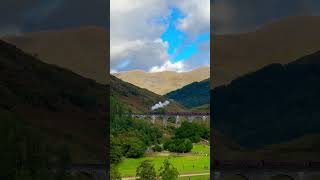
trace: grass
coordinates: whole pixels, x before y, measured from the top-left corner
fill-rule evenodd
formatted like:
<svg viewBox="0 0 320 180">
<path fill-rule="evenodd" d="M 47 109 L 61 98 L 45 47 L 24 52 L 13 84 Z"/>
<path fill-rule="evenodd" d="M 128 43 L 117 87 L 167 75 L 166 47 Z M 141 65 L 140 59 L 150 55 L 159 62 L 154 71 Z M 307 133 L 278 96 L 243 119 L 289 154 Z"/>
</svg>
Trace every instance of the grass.
<svg viewBox="0 0 320 180">
<path fill-rule="evenodd" d="M 156 170 L 158 171 L 162 165 L 165 159 L 169 159 L 169 160 L 173 166 L 177 168 L 180 174 L 206 173 L 210 172 L 210 156 L 200 155 L 195 155 L 191 153 L 180 155 L 169 154 L 165 155 L 165 153 L 154 153 L 154 155 L 146 157 L 138 158 L 139 159 L 128 158 L 123 160 L 118 166 L 120 172 L 123 177 L 134 177 L 136 172 L 136 169 L 141 162 L 145 160 L 150 160 L 152 161 L 154 165 Z M 200 150 L 208 152 L 209 150 L 209 146 L 205 146 L 196 144 L 195 143 L 193 151 L 195 149 L 196 151 Z"/>
<path fill-rule="evenodd" d="M 200 144 L 193 144 L 193 150 L 192 148 L 191 152 L 201 152 L 209 155 L 210 153 L 210 147 L 206 145 Z"/>
</svg>

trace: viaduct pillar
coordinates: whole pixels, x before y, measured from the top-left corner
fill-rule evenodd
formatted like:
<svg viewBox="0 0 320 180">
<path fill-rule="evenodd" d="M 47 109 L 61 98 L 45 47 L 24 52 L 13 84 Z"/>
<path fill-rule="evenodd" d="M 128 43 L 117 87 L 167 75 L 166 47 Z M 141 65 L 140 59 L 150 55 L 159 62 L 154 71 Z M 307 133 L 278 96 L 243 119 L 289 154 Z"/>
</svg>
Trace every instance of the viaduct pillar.
<svg viewBox="0 0 320 180">
<path fill-rule="evenodd" d="M 180 127 L 180 116 L 178 114 L 176 117 L 175 127 L 178 128 Z"/>
</svg>

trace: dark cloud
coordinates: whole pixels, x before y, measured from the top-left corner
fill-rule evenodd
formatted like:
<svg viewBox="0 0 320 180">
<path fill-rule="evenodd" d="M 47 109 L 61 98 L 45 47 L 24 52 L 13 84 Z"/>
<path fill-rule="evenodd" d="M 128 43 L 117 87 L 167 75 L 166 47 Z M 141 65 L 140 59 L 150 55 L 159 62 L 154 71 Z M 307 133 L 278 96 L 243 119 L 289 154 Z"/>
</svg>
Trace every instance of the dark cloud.
<svg viewBox="0 0 320 180">
<path fill-rule="evenodd" d="M 214 32 L 221 33 L 233 33 L 238 32 L 251 31 L 262 25 L 281 18 L 289 16 L 312 15 L 320 15 L 320 1 L 316 0 L 211 0 L 211 8 L 212 12 L 211 21 L 212 19 L 211 27 Z"/>
<path fill-rule="evenodd" d="M 14 34 L 33 31 L 52 30 L 74 27 L 89 26 L 100 26 L 109 27 L 109 0 L 22 0 L 2 0 L 0 8 L 0 36 L 4 34 L 10 33 Z M 251 31 L 264 24 L 274 20 L 289 16 L 308 15 L 320 15 L 320 0 L 211 0 L 212 10 L 211 26 L 212 30 L 218 33 L 229 33 Z"/>
<path fill-rule="evenodd" d="M 109 21 L 109 1 L 107 0 L 33 0 L 2 0 L 0 8 L 0 35 L 7 33 L 27 32 L 34 31 L 51 30 L 75 27 L 88 26 L 99 26 L 108 27 Z"/>
</svg>

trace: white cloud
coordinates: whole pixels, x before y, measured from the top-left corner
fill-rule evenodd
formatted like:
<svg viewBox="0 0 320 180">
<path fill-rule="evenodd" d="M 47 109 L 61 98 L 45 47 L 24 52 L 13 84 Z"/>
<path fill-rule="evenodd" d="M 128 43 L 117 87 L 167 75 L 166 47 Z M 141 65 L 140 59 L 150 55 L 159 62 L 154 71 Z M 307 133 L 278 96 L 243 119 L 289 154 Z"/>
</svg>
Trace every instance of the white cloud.
<svg viewBox="0 0 320 180">
<path fill-rule="evenodd" d="M 184 70 L 184 65 L 183 61 L 178 61 L 180 62 L 173 63 L 169 61 L 168 61 L 163 64 L 164 65 L 159 66 L 155 66 L 151 68 L 149 72 L 157 72 L 170 71 L 183 72 Z"/>
<path fill-rule="evenodd" d="M 210 0 L 190 0 L 186 1 L 178 0 L 173 1 L 176 5 L 182 12 L 186 17 L 182 19 L 179 20 L 178 28 L 189 33 L 193 35 L 200 33 L 209 32 L 210 30 Z"/>
<path fill-rule="evenodd" d="M 170 13 L 166 0 L 111 0 L 111 17 L 110 21 L 111 27 L 110 37 L 111 49 L 111 70 L 113 71 L 117 70 L 120 71 L 134 69 L 141 69 L 146 70 L 156 65 L 160 65 L 168 60 L 167 49 L 167 44 L 159 40 L 159 38 L 165 29 L 165 25 L 161 25 L 157 23 L 152 23 L 152 18 L 165 17 Z M 127 61 L 127 67 L 120 66 L 124 64 L 123 61 Z"/>
<path fill-rule="evenodd" d="M 138 40 L 130 42 L 125 42 L 118 46 L 111 46 L 111 60 L 112 58 L 111 64 L 112 70 L 118 70 L 125 71 L 135 69 L 140 69 L 147 70 L 156 65 L 161 65 L 167 61 L 168 61 L 169 57 L 167 53 L 167 43 L 158 40 L 152 41 L 145 41 Z"/>
<path fill-rule="evenodd" d="M 167 54 L 168 44 L 159 39 L 167 27 L 167 24 L 160 24 L 156 22 L 157 18 L 166 18 L 170 15 L 171 7 L 175 6 L 181 10 L 186 16 L 186 18 L 180 20 L 178 25 L 182 30 L 192 34 L 201 32 L 206 30 L 209 31 L 210 15 L 210 0 L 190 0 L 186 1 L 180 0 L 111 0 L 110 22 L 111 28 L 110 26 L 111 60 L 111 71 L 125 71 L 135 69 L 141 69 L 147 71 L 152 71 L 173 70 L 182 71 L 183 67 L 183 63 L 171 63 L 169 55 Z M 207 13 L 205 12 L 209 9 Z"/>
</svg>

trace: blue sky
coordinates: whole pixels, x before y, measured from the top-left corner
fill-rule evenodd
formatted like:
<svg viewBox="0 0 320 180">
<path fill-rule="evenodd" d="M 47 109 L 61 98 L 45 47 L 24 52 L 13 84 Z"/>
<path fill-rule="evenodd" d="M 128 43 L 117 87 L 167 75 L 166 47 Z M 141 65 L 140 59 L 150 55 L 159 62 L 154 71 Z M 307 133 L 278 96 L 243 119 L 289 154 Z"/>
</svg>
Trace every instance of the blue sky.
<svg viewBox="0 0 320 180">
<path fill-rule="evenodd" d="M 161 39 L 164 41 L 168 42 L 169 46 L 167 51 L 170 57 L 171 63 L 175 63 L 179 61 L 183 61 L 187 60 L 194 55 L 198 53 L 202 53 L 199 50 L 199 45 L 204 42 L 206 41 L 210 41 L 210 33 L 209 31 L 204 33 L 199 34 L 192 38 L 190 37 L 184 32 L 177 27 L 178 20 L 181 19 L 186 18 L 178 8 L 171 8 L 171 13 L 169 17 L 168 18 L 168 27 L 165 32 L 161 35 Z"/>
<path fill-rule="evenodd" d="M 132 70 L 143 70 L 148 72 L 171 71 L 178 71 L 176 72 L 188 71 L 203 66 L 210 66 L 210 0 L 204 0 L 173 1 L 169 0 L 137 0 L 133 1 L 123 0 L 111 0 L 110 34 L 111 46 L 110 52 L 111 58 L 111 72 L 127 71 Z"/>
</svg>

